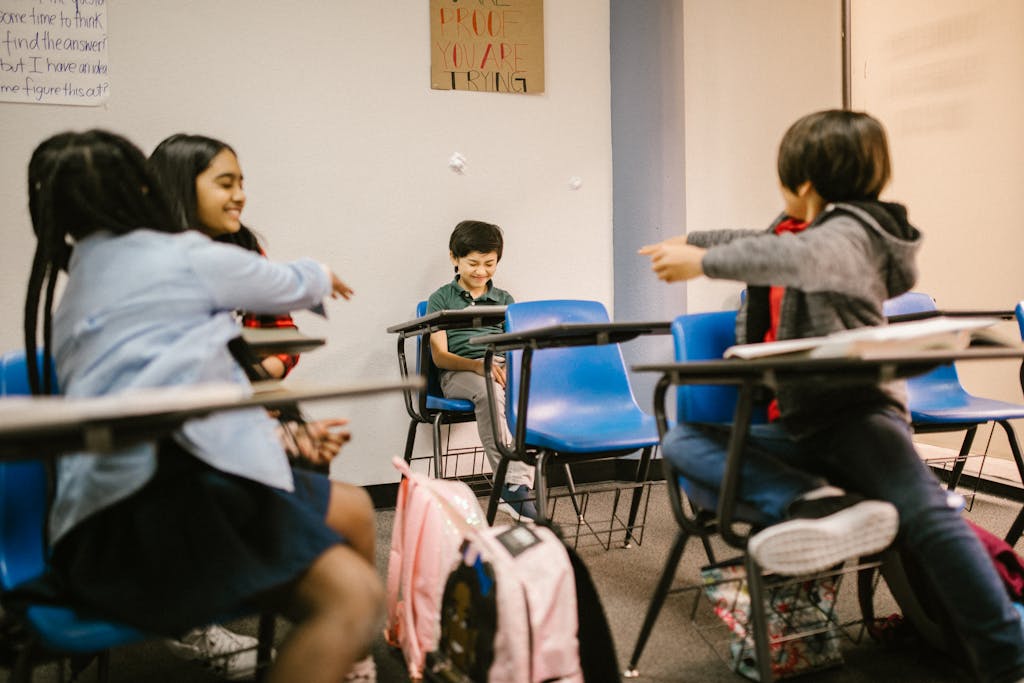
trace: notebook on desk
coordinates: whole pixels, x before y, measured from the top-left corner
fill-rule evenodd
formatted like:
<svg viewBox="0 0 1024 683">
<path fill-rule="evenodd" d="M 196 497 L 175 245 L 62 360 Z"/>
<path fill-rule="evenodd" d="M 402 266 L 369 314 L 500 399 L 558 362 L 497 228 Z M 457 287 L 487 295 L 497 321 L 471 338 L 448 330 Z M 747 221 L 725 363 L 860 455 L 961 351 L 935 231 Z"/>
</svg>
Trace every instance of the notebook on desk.
<svg viewBox="0 0 1024 683">
<path fill-rule="evenodd" d="M 724 358 L 749 359 L 783 355 L 813 358 L 860 358 L 883 354 L 888 355 L 929 351 L 957 351 L 972 345 L 988 345 L 1009 346 L 1015 343 L 991 332 L 991 328 L 1000 321 L 996 318 L 953 318 L 941 316 L 924 320 L 845 330 L 825 336 L 769 342 L 734 345 L 725 351 Z"/>
</svg>

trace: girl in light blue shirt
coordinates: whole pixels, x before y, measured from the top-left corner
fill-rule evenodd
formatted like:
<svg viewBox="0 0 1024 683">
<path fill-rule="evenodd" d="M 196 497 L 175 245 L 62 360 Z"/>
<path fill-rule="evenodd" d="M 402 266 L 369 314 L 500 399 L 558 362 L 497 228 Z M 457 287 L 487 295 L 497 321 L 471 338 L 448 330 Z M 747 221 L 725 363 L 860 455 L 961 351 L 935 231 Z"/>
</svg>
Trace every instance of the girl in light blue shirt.
<svg viewBox="0 0 1024 683">
<path fill-rule="evenodd" d="M 369 648 L 381 621 L 382 587 L 372 564 L 353 546 L 374 510 L 363 490 L 331 483 L 323 475 L 292 469 L 265 411 L 256 409 L 218 414 L 190 421 L 169 437 L 103 455 L 80 453 L 60 458 L 50 523 L 53 575 L 70 598 L 107 617 L 169 636 L 246 611 L 273 608 L 297 622 L 277 655 L 269 680 L 338 681 Z M 38 240 L 26 300 L 25 338 L 30 366 L 35 366 L 37 335 L 42 322 L 44 366 L 53 355 L 61 391 L 68 396 L 102 396 L 141 388 L 228 381 L 247 387 L 246 377 L 225 346 L 240 331 L 231 311 L 241 309 L 273 314 L 314 307 L 345 287 L 327 268 L 308 258 L 281 265 L 234 246 L 217 244 L 197 232 L 180 230 L 139 149 L 120 136 L 99 130 L 55 135 L 36 148 L 29 166 L 30 213 Z M 49 368 L 29 367 L 34 391 L 44 393 Z M 52 310 L 57 275 L 66 268 L 68 278 L 56 310 Z"/>
</svg>

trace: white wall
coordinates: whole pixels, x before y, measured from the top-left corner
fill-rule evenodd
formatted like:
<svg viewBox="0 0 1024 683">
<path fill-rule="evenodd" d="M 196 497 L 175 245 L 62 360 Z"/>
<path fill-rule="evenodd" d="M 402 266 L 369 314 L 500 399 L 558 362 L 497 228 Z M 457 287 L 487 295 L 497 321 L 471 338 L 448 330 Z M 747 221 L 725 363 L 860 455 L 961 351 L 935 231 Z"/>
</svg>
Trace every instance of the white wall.
<svg viewBox="0 0 1024 683">
<path fill-rule="evenodd" d="M 768 3 L 751 0 L 688 0 L 684 2 L 685 162 L 686 230 L 765 227 L 782 208 L 775 163 L 778 144 L 787 127 L 800 116 L 821 109 L 842 106 L 841 80 L 840 1 L 778 0 Z M 701 279 L 671 288 L 685 289 L 688 312 L 716 310 L 735 305 L 739 284 Z"/>
<path fill-rule="evenodd" d="M 907 204 L 911 221 L 923 231 L 925 238 L 919 258 L 920 276 L 917 288 L 931 294 L 942 308 L 1009 309 L 1024 297 L 1021 257 L 1024 252 L 1024 225 L 1020 210 L 1020 188 L 1024 186 L 1024 53 L 1024 3 L 1014 0 L 906 0 L 896 3 L 879 0 L 853 0 L 852 7 L 853 106 L 878 116 L 886 124 L 893 158 L 893 180 L 886 196 Z M 961 363 L 958 368 L 965 386 L 975 393 L 1020 403 L 1019 362 Z M 1010 451 L 1001 430 L 996 430 L 990 452 L 1004 455 Z M 928 436 L 921 439 L 944 445 L 957 445 L 961 437 Z M 1007 323 L 1003 330 L 1010 339 L 1018 334 L 1015 323 Z M 976 449 L 984 448 L 987 434 L 977 436 Z"/>
<path fill-rule="evenodd" d="M 182 130 L 222 137 L 239 151 L 249 195 L 245 221 L 265 236 L 270 255 L 279 260 L 310 254 L 332 265 L 358 293 L 353 302 L 331 304 L 327 323 L 301 313 L 296 320 L 307 333 L 329 337 L 328 347 L 305 356 L 293 375 L 294 381 L 358 381 L 397 377 L 393 340 L 384 327 L 410 317 L 415 303 L 452 276 L 447 257 L 447 235 L 458 220 L 474 216 L 502 224 L 508 243 L 497 280 L 521 300 L 559 296 L 597 299 L 611 305 L 611 153 L 609 99 L 609 5 L 591 0 L 555 0 L 545 4 L 546 94 L 530 96 L 430 91 L 428 2 L 342 2 L 315 0 L 299 3 L 112 1 L 108 8 L 111 98 L 103 108 L 80 108 L 0 103 L 0 176 L 0 221 L 5 244 L 0 254 L 0 308 L 13 323 L 0 328 L 0 350 L 22 346 L 21 319 L 28 266 L 34 246 L 26 207 L 25 168 L 33 146 L 54 132 L 98 126 L 124 133 L 147 152 L 166 135 Z M 355 439 L 335 465 L 334 475 L 362 484 L 397 480 L 388 460 L 403 449 L 407 421 L 399 395 L 342 404 L 309 406 L 315 416 L 342 414 L 351 418 Z M 464 176 L 449 172 L 446 160 L 457 150 L 468 159 Z M 570 176 L 583 178 L 580 190 L 568 189 Z M 419 443 L 430 442 L 425 428 Z"/>
</svg>

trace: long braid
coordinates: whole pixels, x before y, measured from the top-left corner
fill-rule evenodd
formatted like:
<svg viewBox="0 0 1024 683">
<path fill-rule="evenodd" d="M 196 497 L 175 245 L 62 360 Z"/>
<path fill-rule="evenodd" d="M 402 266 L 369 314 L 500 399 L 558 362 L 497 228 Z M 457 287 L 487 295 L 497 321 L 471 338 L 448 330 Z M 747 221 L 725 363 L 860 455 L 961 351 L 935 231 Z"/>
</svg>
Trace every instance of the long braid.
<svg viewBox="0 0 1024 683">
<path fill-rule="evenodd" d="M 33 157 L 30 167 L 30 206 L 37 243 L 26 301 L 26 355 L 29 384 L 33 394 L 53 394 L 52 378 L 53 374 L 51 348 L 52 306 L 55 287 L 59 266 L 61 249 L 58 244 L 67 249 L 63 232 L 57 229 L 56 209 L 58 201 L 41 201 L 42 189 L 58 186 L 60 167 L 54 164 L 58 150 L 41 146 Z M 45 282 L 46 286 L 43 315 L 43 368 L 40 374 L 37 349 L 40 296 Z M 58 136 L 53 146 L 63 146 L 65 138 Z"/>
<path fill-rule="evenodd" d="M 51 264 L 48 275 L 44 308 L 43 331 L 43 347 L 44 351 L 43 358 L 42 383 L 43 393 L 48 395 L 56 393 L 53 381 L 54 374 L 52 348 L 52 315 L 54 294 L 60 269 L 56 265 Z"/>
<path fill-rule="evenodd" d="M 43 280 L 46 275 L 47 267 L 43 260 L 41 252 L 41 245 L 37 244 L 30 275 L 26 297 L 24 316 L 24 333 L 29 385 L 34 396 L 42 393 L 39 381 L 39 370 L 37 360 L 37 338 L 39 298 Z"/>
</svg>

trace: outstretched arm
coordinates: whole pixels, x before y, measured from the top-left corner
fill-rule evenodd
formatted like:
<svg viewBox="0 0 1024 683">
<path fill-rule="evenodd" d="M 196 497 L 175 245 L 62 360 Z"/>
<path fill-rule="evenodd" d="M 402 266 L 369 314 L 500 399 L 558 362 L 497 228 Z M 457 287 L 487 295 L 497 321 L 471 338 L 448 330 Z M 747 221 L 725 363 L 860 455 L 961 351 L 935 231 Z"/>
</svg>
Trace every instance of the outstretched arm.
<svg viewBox="0 0 1024 683">
<path fill-rule="evenodd" d="M 692 279 L 703 274 L 702 260 L 706 249 L 688 244 L 685 239 L 673 238 L 656 244 L 644 246 L 639 250 L 639 254 L 650 257 L 652 269 L 658 278 L 666 282 L 674 282 Z"/>
<path fill-rule="evenodd" d="M 277 314 L 315 307 L 328 297 L 350 298 L 352 290 L 323 264 L 311 259 L 300 259 L 285 263 L 272 262 L 258 254 L 227 245 L 206 242 L 195 244 L 189 252 L 190 264 L 197 281 L 210 292 L 215 307 L 227 310 L 242 310 L 256 313 Z"/>
</svg>

